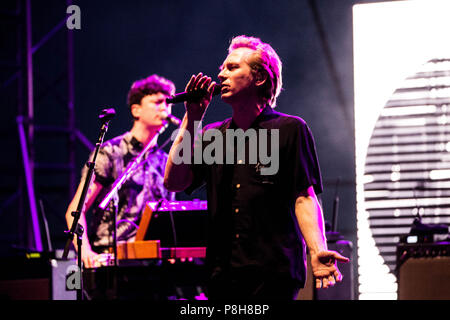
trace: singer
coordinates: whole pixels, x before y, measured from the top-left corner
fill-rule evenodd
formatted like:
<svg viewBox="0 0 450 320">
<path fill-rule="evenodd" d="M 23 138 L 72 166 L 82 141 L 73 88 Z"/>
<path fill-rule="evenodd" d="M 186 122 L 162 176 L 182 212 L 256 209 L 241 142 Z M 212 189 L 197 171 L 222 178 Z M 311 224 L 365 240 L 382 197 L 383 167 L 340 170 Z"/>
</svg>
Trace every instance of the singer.
<svg viewBox="0 0 450 320">
<path fill-rule="evenodd" d="M 210 274 L 207 294 L 210 300 L 243 299 L 287 300 L 296 298 L 299 288 L 304 286 L 306 278 L 306 242 L 311 258 L 312 270 L 316 280 L 316 287 L 326 288 L 343 279 L 337 267 L 336 261 L 345 262 L 349 259 L 327 249 L 322 211 L 316 195 L 322 191 L 321 176 L 312 133 L 303 119 L 273 111 L 282 87 L 282 66 L 280 58 L 271 46 L 254 37 L 239 36 L 232 39 L 227 56 L 220 69 L 221 99 L 232 107 L 232 118 L 203 127 L 203 134 L 210 129 L 219 129 L 226 137 L 228 129 L 240 129 L 246 132 L 250 129 L 279 130 L 279 170 L 271 175 L 261 175 L 262 161 L 251 165 L 247 159 L 236 159 L 233 163 L 222 161 L 211 164 L 181 163 L 176 165 L 173 160 L 187 134 L 195 134 L 194 122 L 201 120 L 210 102 L 216 85 L 210 78 L 200 73 L 191 77 L 186 87 L 186 92 L 204 92 L 203 98 L 186 103 L 186 112 L 180 129 L 170 151 L 165 174 L 165 184 L 169 190 L 192 192 L 206 182 L 208 208 L 210 219 L 207 258 Z M 234 142 L 234 147 L 243 146 L 245 156 L 251 149 L 248 140 L 244 143 Z M 221 141 L 229 141 L 225 136 Z M 201 148 L 209 148 L 206 143 Z"/>
<path fill-rule="evenodd" d="M 99 266 L 98 253 L 108 252 L 113 243 L 112 234 L 112 218 L 108 210 L 103 211 L 98 208 L 98 204 L 108 192 L 109 188 L 124 170 L 129 162 L 133 160 L 149 142 L 153 145 L 144 163 L 122 187 L 119 191 L 119 195 L 117 218 L 117 241 L 132 241 L 136 233 L 136 227 L 139 223 L 141 214 L 147 201 L 157 201 L 161 199 L 174 200 L 176 195 L 163 187 L 163 178 L 167 154 L 161 150 L 156 151 L 158 134 L 159 130 L 169 121 L 170 107 L 166 102 L 166 98 L 174 94 L 176 86 L 170 81 L 157 75 L 152 75 L 133 83 L 128 93 L 128 105 L 134 121 L 131 130 L 104 143 L 98 153 L 93 180 L 87 195 L 85 209 L 81 214 L 79 222 L 85 229 L 83 236 L 82 260 L 86 269 Z M 87 173 L 86 165 L 82 171 L 81 181 L 77 191 L 67 210 L 66 215 L 67 225 L 71 226 L 73 218 L 71 214 L 76 208 L 82 191 L 83 182 Z M 86 214 L 92 210 L 91 222 L 87 229 Z M 78 250 L 75 239 L 74 242 L 75 249 Z M 93 156 L 92 152 L 89 159 Z"/>
</svg>

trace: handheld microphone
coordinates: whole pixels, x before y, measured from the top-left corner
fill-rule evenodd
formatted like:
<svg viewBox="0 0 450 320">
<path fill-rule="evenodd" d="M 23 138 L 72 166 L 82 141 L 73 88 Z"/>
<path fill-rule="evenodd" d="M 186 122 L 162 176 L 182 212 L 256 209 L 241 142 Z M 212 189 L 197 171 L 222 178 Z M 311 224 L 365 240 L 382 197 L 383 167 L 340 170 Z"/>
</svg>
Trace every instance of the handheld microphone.
<svg viewBox="0 0 450 320">
<path fill-rule="evenodd" d="M 166 103 L 170 103 L 172 104 L 182 102 L 194 102 L 198 100 L 203 97 L 206 93 L 206 90 L 197 90 L 199 91 L 177 93 L 171 97 L 167 98 L 166 99 Z M 222 84 L 216 84 L 214 88 L 213 95 L 214 96 L 215 96 L 221 93 Z"/>
</svg>

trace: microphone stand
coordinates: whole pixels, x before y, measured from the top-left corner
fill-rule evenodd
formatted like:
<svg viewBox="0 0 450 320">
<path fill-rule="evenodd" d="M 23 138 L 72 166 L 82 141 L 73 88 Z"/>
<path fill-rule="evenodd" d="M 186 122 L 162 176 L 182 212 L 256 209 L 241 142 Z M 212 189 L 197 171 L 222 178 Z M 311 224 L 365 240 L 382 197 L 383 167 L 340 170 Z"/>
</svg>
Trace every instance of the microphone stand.
<svg viewBox="0 0 450 320">
<path fill-rule="evenodd" d="M 119 178 L 117 178 L 108 194 L 103 199 L 99 206 L 104 211 L 113 198 L 115 205 L 111 205 L 110 208 L 112 208 L 113 236 L 114 265 L 117 267 L 118 265 L 117 248 L 117 209 L 118 193 L 120 189 L 123 185 L 135 172 L 140 166 L 143 162 L 145 154 L 150 150 L 152 145 L 154 145 L 154 140 L 158 138 L 159 135 L 163 133 L 166 128 L 168 127 L 168 123 L 163 126 L 155 136 L 145 147 L 133 161 L 128 164 L 125 170 Z M 160 147 L 154 151 L 157 151 L 163 147 Z"/>
<path fill-rule="evenodd" d="M 339 203 L 338 189 L 340 181 L 340 176 L 337 180 L 335 190 L 335 197 L 333 203 L 333 212 L 331 229 L 330 231 L 326 233 L 327 240 L 334 243 L 335 242 L 342 239 L 342 237 L 338 231 L 337 230 L 337 226 Z"/>
<path fill-rule="evenodd" d="M 64 231 L 69 235 L 62 256 L 63 260 L 67 258 L 70 246 L 72 244 L 75 234 L 77 237 L 78 259 L 77 258 L 79 277 L 79 286 L 76 288 L 77 292 L 77 300 L 83 300 L 83 288 L 82 265 L 82 238 L 84 231 L 84 229 L 82 225 L 78 223 L 82 211 L 84 206 L 86 197 L 94 171 L 95 163 L 100 147 L 102 144 L 109 125 L 109 121 L 114 117 L 115 113 L 114 109 L 104 109 L 99 117 L 102 121 L 102 124 L 96 147 L 92 161 L 85 163 L 88 167 L 88 172 L 83 187 L 76 211 L 71 212 L 74 219 L 71 227 L 69 231 Z"/>
</svg>

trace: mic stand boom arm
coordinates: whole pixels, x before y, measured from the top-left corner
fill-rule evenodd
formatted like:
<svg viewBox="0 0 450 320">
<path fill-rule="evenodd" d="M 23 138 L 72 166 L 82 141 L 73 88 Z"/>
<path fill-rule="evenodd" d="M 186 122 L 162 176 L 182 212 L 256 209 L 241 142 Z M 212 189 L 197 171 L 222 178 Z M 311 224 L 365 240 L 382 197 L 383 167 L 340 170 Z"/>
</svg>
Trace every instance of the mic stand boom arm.
<svg viewBox="0 0 450 320">
<path fill-rule="evenodd" d="M 108 204 L 111 200 L 115 194 L 115 193 L 119 191 L 123 184 L 133 175 L 135 171 L 140 165 L 146 153 L 150 150 L 154 140 L 151 140 L 133 161 L 129 163 L 125 170 L 122 174 L 114 183 L 111 189 L 107 195 L 103 199 L 99 206 L 101 209 L 105 210 Z M 155 137 L 156 139 L 160 133 L 161 134 L 163 130 L 167 127 L 165 125 Z"/>
<path fill-rule="evenodd" d="M 118 193 L 120 189 L 123 185 L 135 172 L 140 166 L 145 156 L 154 144 L 154 140 L 167 128 L 168 124 L 165 124 L 159 131 L 155 136 L 145 147 L 133 161 L 128 164 L 125 170 L 120 177 L 116 179 L 111 189 L 98 206 L 103 210 L 105 210 L 110 202 L 114 199 L 114 205 L 111 205 L 112 209 L 111 211 L 113 224 L 113 241 L 114 261 L 114 265 L 118 267 L 117 246 L 117 226 L 116 224 Z"/>
</svg>

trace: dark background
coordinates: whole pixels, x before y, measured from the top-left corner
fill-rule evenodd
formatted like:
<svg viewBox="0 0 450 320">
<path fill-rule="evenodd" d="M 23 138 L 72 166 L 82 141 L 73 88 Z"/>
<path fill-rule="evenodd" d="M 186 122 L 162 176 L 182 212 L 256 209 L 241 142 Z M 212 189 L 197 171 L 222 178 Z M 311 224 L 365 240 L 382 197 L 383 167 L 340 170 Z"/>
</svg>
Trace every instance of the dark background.
<svg viewBox="0 0 450 320">
<path fill-rule="evenodd" d="M 100 110 L 108 106 L 116 109 L 117 117 L 111 121 L 106 140 L 131 129 L 132 122 L 126 103 L 126 95 L 133 81 L 156 73 L 174 81 L 178 91 L 182 91 L 190 75 L 202 72 L 216 78 L 219 66 L 225 58 L 230 39 L 234 36 L 243 34 L 258 37 L 272 45 L 282 59 L 284 88 L 277 102 L 277 111 L 302 117 L 310 126 L 314 134 L 324 182 L 324 191 L 321 197 L 326 220 L 331 222 L 337 180 L 341 179 L 337 193 L 340 199 L 337 231 L 354 244 L 353 257 L 356 290 L 356 214 L 353 101 L 352 6 L 358 3 L 376 2 L 351 0 L 281 1 L 258 0 L 234 1 L 151 1 L 135 0 L 125 1 L 72 1 L 81 8 L 81 29 L 72 31 L 74 38 L 74 77 L 76 126 L 93 144 L 97 139 L 100 125 L 97 119 Z M 22 160 L 17 135 L 17 94 L 20 83 L 10 78 L 18 69 L 2 63 L 1 108 L 1 141 L 3 148 L 1 164 L 0 234 L 1 255 L 27 246 L 29 227 L 26 210 L 27 206 L 24 192 Z M 35 124 L 64 125 L 66 117 L 67 75 L 66 43 L 67 29 L 63 27 L 33 55 L 34 80 Z M 67 171 L 49 169 L 35 171 L 36 198 L 42 200 L 54 249 L 63 247 L 65 225 L 64 214 L 73 192 L 69 187 Z M 32 28 L 33 45 L 41 39 L 66 16 L 67 4 L 63 1 L 32 1 Z M 61 133 L 35 135 L 33 146 L 34 160 L 49 163 L 67 161 L 67 137 Z M 16 49 L 19 42 L 13 19 L 2 20 L 1 62 L 14 60 L 17 55 Z M 231 116 L 231 108 L 215 97 L 205 118 L 207 124 Z M 77 179 L 89 151 L 77 142 L 76 151 L 76 166 Z M 8 0 L 2 3 L 2 10 L 17 10 L 17 2 Z M 173 114 L 181 119 L 184 112 L 183 104 L 173 106 Z M 168 137 L 174 128 L 170 126 L 159 142 Z M 191 199 L 181 192 L 177 199 Z M 26 214 L 18 214 L 20 207 L 24 208 Z M 204 193 L 195 196 L 204 199 Z"/>
</svg>

